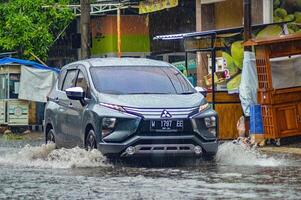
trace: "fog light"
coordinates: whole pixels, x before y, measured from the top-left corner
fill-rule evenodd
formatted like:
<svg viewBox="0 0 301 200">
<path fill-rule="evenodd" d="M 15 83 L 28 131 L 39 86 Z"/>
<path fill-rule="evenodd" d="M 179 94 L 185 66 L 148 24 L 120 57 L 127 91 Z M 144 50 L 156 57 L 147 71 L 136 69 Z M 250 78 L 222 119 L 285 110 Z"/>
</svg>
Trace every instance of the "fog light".
<svg viewBox="0 0 301 200">
<path fill-rule="evenodd" d="M 214 116 L 210 116 L 212 117 L 205 117 L 204 120 L 205 124 L 207 128 L 214 127 L 216 126 L 216 117 Z"/>
<path fill-rule="evenodd" d="M 116 123 L 116 118 L 103 118 L 102 123 L 102 136 L 105 137 L 111 133 L 112 133 L 115 127 Z"/>
<path fill-rule="evenodd" d="M 133 155 L 135 152 L 135 147 L 131 146 L 126 149 L 126 153 L 129 155 Z"/>
<path fill-rule="evenodd" d="M 212 135 L 216 136 L 216 128 L 214 127 L 210 128 L 208 128 L 208 130 Z"/>
<path fill-rule="evenodd" d="M 195 146 L 194 149 L 195 154 L 199 155 L 200 154 L 202 153 L 202 148 L 199 146 Z"/>
</svg>

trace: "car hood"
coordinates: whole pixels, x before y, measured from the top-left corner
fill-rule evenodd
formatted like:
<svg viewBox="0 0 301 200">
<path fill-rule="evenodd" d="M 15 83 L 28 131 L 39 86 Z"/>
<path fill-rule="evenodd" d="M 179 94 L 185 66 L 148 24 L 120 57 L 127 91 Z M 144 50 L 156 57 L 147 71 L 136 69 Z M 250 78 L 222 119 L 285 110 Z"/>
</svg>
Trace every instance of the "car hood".
<svg viewBox="0 0 301 200">
<path fill-rule="evenodd" d="M 201 104 L 205 103 L 205 99 L 202 94 L 198 93 L 193 93 L 195 94 L 167 94 L 169 95 L 163 94 L 148 94 L 126 95 L 121 95 L 103 94 L 99 94 L 99 101 L 103 103 L 107 103 L 112 104 L 123 106 L 139 108 L 189 108 L 198 106 Z"/>
</svg>

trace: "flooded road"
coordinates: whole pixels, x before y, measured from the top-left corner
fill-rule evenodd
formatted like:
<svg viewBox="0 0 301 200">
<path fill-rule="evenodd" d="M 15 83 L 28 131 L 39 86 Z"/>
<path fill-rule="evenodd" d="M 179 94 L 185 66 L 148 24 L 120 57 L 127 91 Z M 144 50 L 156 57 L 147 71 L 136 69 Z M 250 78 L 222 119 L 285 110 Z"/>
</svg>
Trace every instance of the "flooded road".
<svg viewBox="0 0 301 200">
<path fill-rule="evenodd" d="M 87 152 L 79 148 L 69 149 L 54 149 L 53 145 L 43 145 L 41 141 L 6 141 L 0 138 L 0 199 L 251 199 L 255 198 L 266 199 L 300 199 L 301 189 L 301 157 L 290 155 L 265 155 L 256 151 L 245 150 L 239 146 L 228 142 L 221 145 L 215 161 L 190 160 L 181 160 L 175 163 L 168 163 L 162 162 L 152 166 L 149 161 L 121 162 L 110 163 L 97 151 Z"/>
</svg>

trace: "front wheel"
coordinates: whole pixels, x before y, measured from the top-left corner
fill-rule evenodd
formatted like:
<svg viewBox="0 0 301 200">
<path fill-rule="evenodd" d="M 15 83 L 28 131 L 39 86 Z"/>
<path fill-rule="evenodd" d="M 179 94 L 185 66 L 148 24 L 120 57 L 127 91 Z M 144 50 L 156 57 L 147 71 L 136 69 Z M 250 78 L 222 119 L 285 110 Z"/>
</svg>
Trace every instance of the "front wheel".
<svg viewBox="0 0 301 200">
<path fill-rule="evenodd" d="M 215 159 L 215 154 L 205 153 L 207 152 L 203 153 L 202 158 L 204 159 L 202 160 L 211 161 Z"/>
<path fill-rule="evenodd" d="M 86 138 L 85 142 L 85 146 L 86 150 L 90 151 L 97 148 L 96 139 L 95 135 L 94 130 L 90 130 L 87 135 Z"/>
<path fill-rule="evenodd" d="M 51 129 L 47 132 L 46 137 L 46 144 L 54 143 L 55 145 L 55 136 L 54 131 L 55 130 Z"/>
</svg>

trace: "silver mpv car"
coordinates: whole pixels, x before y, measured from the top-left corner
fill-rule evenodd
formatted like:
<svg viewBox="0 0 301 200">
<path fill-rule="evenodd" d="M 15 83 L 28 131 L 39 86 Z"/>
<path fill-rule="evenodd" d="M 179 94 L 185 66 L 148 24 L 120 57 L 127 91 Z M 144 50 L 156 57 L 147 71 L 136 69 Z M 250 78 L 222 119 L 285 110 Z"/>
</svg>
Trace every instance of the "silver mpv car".
<svg viewBox="0 0 301 200">
<path fill-rule="evenodd" d="M 210 106 L 202 94 L 197 91 L 181 73 L 177 68 L 165 62 L 139 58 L 96 58 L 76 62 L 64 66 L 57 81 L 49 95 L 45 111 L 45 136 L 46 142 L 53 141 L 58 148 L 63 147 L 71 148 L 77 146 L 89 149 L 98 148 L 105 156 L 121 156 L 152 155 L 175 156 L 202 156 L 211 157 L 216 154 L 218 146 L 217 136 L 218 124 L 217 114 Z"/>
</svg>

